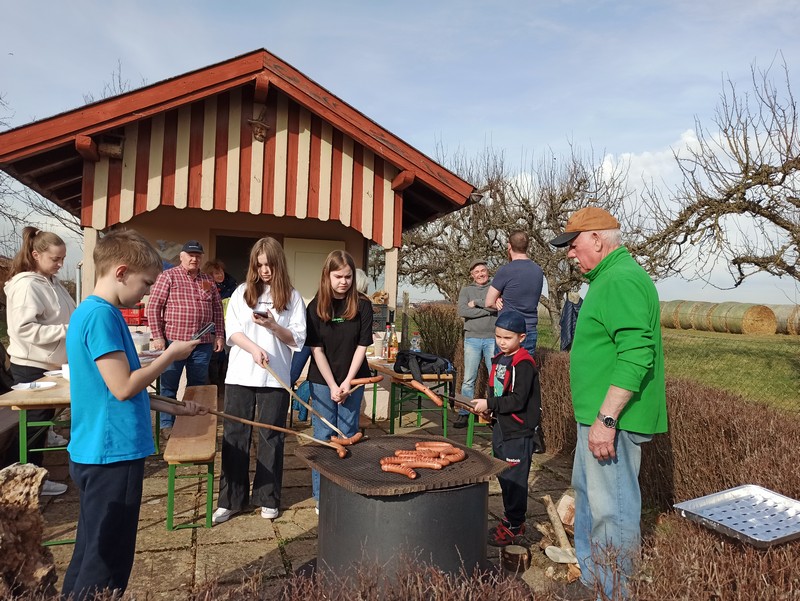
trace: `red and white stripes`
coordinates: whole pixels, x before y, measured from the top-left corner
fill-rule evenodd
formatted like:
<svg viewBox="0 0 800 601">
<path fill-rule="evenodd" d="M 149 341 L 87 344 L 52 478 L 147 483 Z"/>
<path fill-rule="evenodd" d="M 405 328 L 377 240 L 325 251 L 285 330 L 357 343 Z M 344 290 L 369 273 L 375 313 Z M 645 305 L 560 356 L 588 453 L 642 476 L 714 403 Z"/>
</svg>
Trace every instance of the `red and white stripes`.
<svg viewBox="0 0 800 601">
<path fill-rule="evenodd" d="M 131 123 L 116 132 L 124 136 L 122 160 L 103 157 L 96 163 L 85 162 L 81 224 L 98 229 L 129 221 L 135 216 L 162 206 L 295 217 L 302 219 L 337 220 L 388 249 L 400 245 L 402 197 L 390 185 L 399 169 L 272 87 L 264 105 L 253 102 L 253 87 L 244 86 Z M 269 127 L 265 142 L 254 140 L 248 120 L 263 116 Z"/>
</svg>

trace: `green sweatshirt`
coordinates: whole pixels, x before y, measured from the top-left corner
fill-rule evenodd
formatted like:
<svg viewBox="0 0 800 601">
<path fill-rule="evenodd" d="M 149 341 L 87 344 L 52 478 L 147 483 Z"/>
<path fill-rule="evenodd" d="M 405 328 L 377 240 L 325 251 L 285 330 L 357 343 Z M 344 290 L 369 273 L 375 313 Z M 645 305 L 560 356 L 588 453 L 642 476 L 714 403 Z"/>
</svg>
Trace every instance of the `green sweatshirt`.
<svg viewBox="0 0 800 601">
<path fill-rule="evenodd" d="M 619 247 L 608 255 L 592 270 L 584 275 L 591 283 L 578 316 L 570 363 L 570 382 L 576 421 L 590 426 L 594 421 L 611 384 L 634 393 L 618 418 L 618 429 L 646 434 L 667 432 L 667 423 L 663 348 L 660 325 L 660 308 L 656 289 L 648 274 L 635 261 L 625 247 Z"/>
</svg>

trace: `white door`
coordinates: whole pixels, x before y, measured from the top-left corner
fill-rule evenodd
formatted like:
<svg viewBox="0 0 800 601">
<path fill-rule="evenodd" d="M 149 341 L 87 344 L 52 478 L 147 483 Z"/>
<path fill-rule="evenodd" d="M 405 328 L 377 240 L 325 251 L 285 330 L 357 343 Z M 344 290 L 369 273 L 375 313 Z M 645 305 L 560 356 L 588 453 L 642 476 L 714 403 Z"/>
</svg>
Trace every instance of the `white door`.
<svg viewBox="0 0 800 601">
<path fill-rule="evenodd" d="M 288 271 L 293 285 L 301 294 L 306 304 L 316 295 L 323 266 L 328 255 L 332 250 L 345 249 L 344 241 L 284 238 L 283 244 L 287 262 Z"/>
</svg>

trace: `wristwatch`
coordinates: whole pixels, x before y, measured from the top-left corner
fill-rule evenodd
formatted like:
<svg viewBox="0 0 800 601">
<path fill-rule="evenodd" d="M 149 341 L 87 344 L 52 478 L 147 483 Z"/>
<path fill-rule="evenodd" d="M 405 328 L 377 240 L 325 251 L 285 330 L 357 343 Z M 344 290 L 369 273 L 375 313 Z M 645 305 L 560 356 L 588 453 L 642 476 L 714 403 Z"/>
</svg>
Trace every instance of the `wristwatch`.
<svg viewBox="0 0 800 601">
<path fill-rule="evenodd" d="M 617 419 L 611 416 L 603 414 L 599 412 L 597 416 L 597 420 L 598 418 L 604 426 L 610 429 L 616 429 L 617 423 Z"/>
</svg>

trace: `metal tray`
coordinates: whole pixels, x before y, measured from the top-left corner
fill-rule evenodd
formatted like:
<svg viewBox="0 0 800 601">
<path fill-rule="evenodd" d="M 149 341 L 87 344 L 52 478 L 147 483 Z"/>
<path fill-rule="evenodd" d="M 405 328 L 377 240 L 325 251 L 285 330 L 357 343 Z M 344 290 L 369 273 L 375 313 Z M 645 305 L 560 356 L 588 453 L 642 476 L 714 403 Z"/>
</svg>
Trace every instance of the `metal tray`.
<svg viewBox="0 0 800 601">
<path fill-rule="evenodd" d="M 725 534 L 759 548 L 764 548 L 789 541 L 800 537 L 800 502 L 756 485 L 744 485 L 673 505 L 681 516 L 697 522 L 711 529 Z"/>
</svg>

